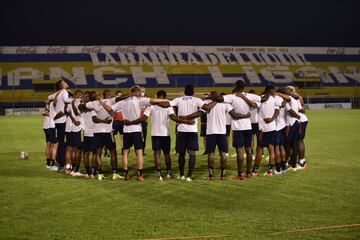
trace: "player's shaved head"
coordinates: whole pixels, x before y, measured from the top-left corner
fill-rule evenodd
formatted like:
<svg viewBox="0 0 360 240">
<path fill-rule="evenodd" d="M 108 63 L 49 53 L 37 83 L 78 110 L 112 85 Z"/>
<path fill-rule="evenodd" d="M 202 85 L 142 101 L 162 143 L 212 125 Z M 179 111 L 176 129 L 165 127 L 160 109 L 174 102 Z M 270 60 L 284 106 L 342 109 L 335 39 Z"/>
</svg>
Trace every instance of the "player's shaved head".
<svg viewBox="0 0 360 240">
<path fill-rule="evenodd" d="M 217 91 L 211 91 L 210 93 L 210 97 L 217 97 L 218 95 Z"/>
<path fill-rule="evenodd" d="M 91 91 L 90 93 L 89 91 L 89 100 L 91 101 L 95 101 L 97 98 L 97 93 L 95 91 Z"/>
<path fill-rule="evenodd" d="M 165 99 L 167 95 L 167 93 L 163 90 L 159 90 L 156 95 L 157 95 L 158 98 L 162 98 Z"/>
<path fill-rule="evenodd" d="M 194 86 L 190 84 L 189 84 L 185 86 L 184 93 L 186 96 L 193 96 L 194 94 Z"/>
<path fill-rule="evenodd" d="M 242 92 L 244 88 L 244 81 L 242 80 L 237 80 L 235 83 L 235 92 Z"/>
<path fill-rule="evenodd" d="M 63 80 L 58 80 L 55 84 L 56 91 L 63 89 L 67 89 L 68 88 L 68 84 Z"/>
<path fill-rule="evenodd" d="M 132 85 L 131 91 L 132 93 L 136 92 L 140 92 L 141 91 L 141 87 L 138 85 L 134 85 L 133 87 Z"/>
<path fill-rule="evenodd" d="M 103 93 L 103 95 L 104 99 L 111 98 L 111 94 L 112 94 L 110 89 L 105 89 Z"/>
</svg>

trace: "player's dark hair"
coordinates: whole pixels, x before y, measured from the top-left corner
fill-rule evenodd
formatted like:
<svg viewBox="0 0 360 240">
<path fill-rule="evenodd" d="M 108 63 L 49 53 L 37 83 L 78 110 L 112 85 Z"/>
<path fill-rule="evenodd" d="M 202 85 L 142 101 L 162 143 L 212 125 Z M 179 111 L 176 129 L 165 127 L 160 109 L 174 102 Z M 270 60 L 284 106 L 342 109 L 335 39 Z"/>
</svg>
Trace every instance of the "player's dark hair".
<svg viewBox="0 0 360 240">
<path fill-rule="evenodd" d="M 190 84 L 189 84 L 185 86 L 184 93 L 186 96 L 193 96 L 194 94 L 194 86 Z"/>
<path fill-rule="evenodd" d="M 111 90 L 109 89 L 105 89 L 103 92 L 103 97 L 105 98 L 108 96 L 106 95 L 111 95 Z"/>
<path fill-rule="evenodd" d="M 271 90 L 275 90 L 275 87 L 273 85 L 269 85 L 265 88 L 264 92 L 266 93 L 270 91 Z"/>
<path fill-rule="evenodd" d="M 244 87 L 244 81 L 242 80 L 237 80 L 235 83 L 235 92 L 239 92 L 243 91 Z"/>
<path fill-rule="evenodd" d="M 285 87 L 279 87 L 277 90 L 277 92 L 285 94 L 289 94 L 288 93 Z"/>
<path fill-rule="evenodd" d="M 58 80 L 55 84 L 56 89 L 57 91 L 62 89 L 62 84 L 63 80 Z"/>
<path fill-rule="evenodd" d="M 223 92 L 219 95 L 223 96 L 227 94 L 226 93 Z"/>
<path fill-rule="evenodd" d="M 164 90 L 159 90 L 156 95 L 157 95 L 158 99 L 159 98 L 162 96 L 164 98 L 166 98 L 167 94 Z"/>
<path fill-rule="evenodd" d="M 254 89 L 251 89 L 250 88 L 249 93 L 254 94 L 256 93 Z"/>
<path fill-rule="evenodd" d="M 98 98 L 97 97 L 96 95 L 97 95 L 95 91 L 90 91 L 89 94 L 89 99 L 90 101 L 94 101 Z"/>
<path fill-rule="evenodd" d="M 211 91 L 209 95 L 212 97 L 217 97 L 218 94 L 217 91 Z"/>
<path fill-rule="evenodd" d="M 78 90 L 75 91 L 74 94 L 75 95 L 79 93 L 82 93 L 82 91 L 78 89 Z"/>
<path fill-rule="evenodd" d="M 118 95 L 118 93 L 122 93 L 122 91 L 121 90 L 117 90 L 115 93 L 115 95 Z"/>
<path fill-rule="evenodd" d="M 134 85 L 131 89 L 131 91 L 132 93 L 136 91 L 140 91 L 140 86 L 138 85 Z"/>
</svg>

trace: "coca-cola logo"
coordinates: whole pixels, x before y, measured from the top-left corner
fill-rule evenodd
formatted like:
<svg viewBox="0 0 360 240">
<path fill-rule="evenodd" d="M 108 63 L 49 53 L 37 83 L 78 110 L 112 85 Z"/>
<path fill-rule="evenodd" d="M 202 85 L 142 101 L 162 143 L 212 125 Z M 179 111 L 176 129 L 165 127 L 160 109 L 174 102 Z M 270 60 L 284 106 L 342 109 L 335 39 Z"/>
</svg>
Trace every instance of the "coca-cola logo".
<svg viewBox="0 0 360 240">
<path fill-rule="evenodd" d="M 68 47 L 64 46 L 61 46 L 57 47 L 48 47 L 46 52 L 50 54 L 63 54 L 68 53 Z"/>
<path fill-rule="evenodd" d="M 102 47 L 100 46 L 97 46 L 93 47 L 83 47 L 82 49 L 82 53 L 86 54 L 97 53 L 101 53 L 102 51 Z"/>
<path fill-rule="evenodd" d="M 17 48 L 16 49 L 16 53 L 19 54 L 36 54 L 37 52 L 37 47 L 19 47 Z"/>
</svg>

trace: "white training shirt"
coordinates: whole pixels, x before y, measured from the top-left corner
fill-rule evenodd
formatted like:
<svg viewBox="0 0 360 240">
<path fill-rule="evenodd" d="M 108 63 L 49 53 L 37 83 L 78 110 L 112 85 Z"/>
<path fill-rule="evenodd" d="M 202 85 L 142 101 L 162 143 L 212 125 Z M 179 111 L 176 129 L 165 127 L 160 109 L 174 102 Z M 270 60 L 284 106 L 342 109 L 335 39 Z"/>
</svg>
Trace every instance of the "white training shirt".
<svg viewBox="0 0 360 240">
<path fill-rule="evenodd" d="M 99 102 L 100 101 L 94 101 L 86 103 L 86 108 L 90 110 L 94 110 L 95 113 L 98 118 L 103 120 L 107 118 L 112 119 L 110 120 L 114 119 L 112 117 L 106 110 Z M 110 124 L 102 123 L 95 123 L 94 132 L 95 133 L 111 133 L 112 131 L 112 120 L 111 123 Z M 107 104 L 109 105 L 113 105 L 115 101 L 113 100 L 115 99 L 105 99 L 103 101 Z"/>
<path fill-rule="evenodd" d="M 55 109 L 55 112 L 54 117 L 57 113 L 61 112 L 64 112 L 65 103 L 70 103 L 72 102 L 72 98 L 69 98 L 68 92 L 64 89 L 59 94 L 57 98 L 57 103 L 54 109 Z M 64 116 L 55 120 L 55 124 L 58 123 L 65 123 L 66 121 L 66 116 Z M 47 98 L 50 100 L 54 100 L 56 93 L 54 93 Z"/>
<path fill-rule="evenodd" d="M 285 107 L 280 107 L 279 110 L 279 114 L 277 118 L 276 119 L 276 129 L 277 131 L 282 130 L 285 126 L 286 128 L 286 116 Z M 275 97 L 276 105 L 281 106 L 284 99 L 281 97 L 277 95 Z"/>
<path fill-rule="evenodd" d="M 277 105 L 274 97 L 273 96 L 269 96 L 269 97 L 264 103 L 263 101 L 259 109 L 259 129 L 263 132 L 268 132 L 275 131 L 276 129 L 276 120 L 275 118 L 273 122 L 267 123 L 263 120 L 266 118 L 270 118 L 273 117 L 274 114 L 276 109 L 280 109 L 278 108 L 282 105 Z"/>
<path fill-rule="evenodd" d="M 69 104 L 69 108 L 70 106 L 71 113 L 75 120 L 80 122 L 81 124 L 78 126 L 76 126 L 73 122 L 71 132 L 78 132 L 82 130 L 83 128 L 83 122 L 80 115 L 77 115 L 75 113 L 73 109 L 72 104 Z M 80 112 L 78 108 L 78 106 L 79 106 L 81 102 L 80 99 L 75 99 L 74 102 L 75 107 L 77 110 L 79 114 L 81 113 Z"/>
<path fill-rule="evenodd" d="M 47 105 L 47 109 L 49 116 L 45 116 L 44 119 L 43 125 L 43 129 L 48 129 L 55 128 L 54 116 L 55 110 L 53 105 L 52 102 L 51 103 Z"/>
<path fill-rule="evenodd" d="M 251 109 L 249 105 L 241 98 L 237 96 L 234 94 L 228 94 L 230 95 L 225 95 L 223 96 L 225 104 L 226 103 L 230 103 L 236 113 L 245 114 L 249 113 Z M 232 125 L 232 130 L 238 131 L 243 130 L 251 130 L 252 128 L 250 118 L 242 118 L 244 119 L 232 120 L 232 121 L 231 127 Z M 261 97 L 257 95 L 253 94 L 243 93 L 248 99 L 257 103 L 257 104 L 261 102 Z"/>
<path fill-rule="evenodd" d="M 199 98 L 192 96 L 184 96 L 173 99 L 170 103 L 170 107 L 177 107 L 178 109 L 178 116 L 184 116 L 189 115 L 200 110 L 205 103 L 205 102 Z M 198 132 L 197 119 L 194 119 L 195 123 L 194 125 L 183 124 L 179 124 L 177 128 L 178 132 Z"/>
<path fill-rule="evenodd" d="M 307 116 L 305 116 L 307 115 L 301 112 L 297 113 L 300 115 L 300 122 L 307 122 L 308 120 Z M 298 102 L 299 110 L 299 112 L 302 108 L 302 105 L 300 99 L 298 99 L 297 102 Z"/>
<path fill-rule="evenodd" d="M 226 115 L 226 125 L 231 125 L 232 119 L 231 115 L 228 113 Z"/>
<path fill-rule="evenodd" d="M 81 116 L 83 124 L 84 134 L 84 136 L 88 137 L 92 137 L 94 136 L 94 132 L 95 124 L 92 119 L 93 116 L 97 116 L 95 112 L 96 111 L 91 110 L 91 111 L 82 112 L 80 116 Z"/>
<path fill-rule="evenodd" d="M 290 96 L 290 102 L 286 103 L 285 107 L 286 113 L 286 125 L 292 126 L 298 119 L 294 117 L 291 116 L 289 112 L 291 108 L 293 110 L 298 114 L 299 112 L 299 106 L 297 100 Z"/>
<path fill-rule="evenodd" d="M 173 109 L 172 107 L 164 108 L 157 106 L 150 106 L 148 107 L 147 107 L 144 113 L 144 115 L 151 118 L 152 123 L 151 136 L 168 136 L 170 135 L 169 128 L 169 116 L 173 114 L 175 114 Z"/>
<path fill-rule="evenodd" d="M 150 105 L 150 98 L 144 97 L 139 98 L 139 97 L 132 96 L 124 100 L 120 101 L 115 104 L 111 106 L 114 112 L 121 110 L 123 114 L 124 119 L 131 121 L 135 120 L 139 118 L 140 118 L 141 112 L 141 107 L 145 107 Z M 124 125 L 123 132 L 126 133 L 141 132 L 142 130 L 141 124 L 137 124 L 135 125 Z"/>
<path fill-rule="evenodd" d="M 66 119 L 65 132 L 71 132 L 72 130 L 73 125 L 74 125 L 70 117 L 71 116 L 66 116 Z M 66 113 L 71 113 L 71 104 L 68 104 L 66 109 L 65 110 Z"/>
<path fill-rule="evenodd" d="M 230 104 L 226 103 L 217 103 L 209 112 L 208 110 L 207 117 L 206 133 L 207 135 L 216 134 L 226 134 L 226 124 L 227 116 L 232 109 L 233 111 L 233 108 Z M 208 103 L 212 101 L 208 100 L 204 102 Z"/>
</svg>

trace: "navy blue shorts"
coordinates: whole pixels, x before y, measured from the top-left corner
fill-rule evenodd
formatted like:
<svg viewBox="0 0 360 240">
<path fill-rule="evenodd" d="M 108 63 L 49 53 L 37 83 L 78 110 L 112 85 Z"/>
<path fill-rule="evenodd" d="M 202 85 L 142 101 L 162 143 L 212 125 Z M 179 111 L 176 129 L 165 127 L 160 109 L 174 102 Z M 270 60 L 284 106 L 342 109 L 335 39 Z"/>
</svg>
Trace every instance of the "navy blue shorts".
<svg viewBox="0 0 360 240">
<path fill-rule="evenodd" d="M 67 146 L 71 146 L 72 140 L 72 132 L 65 132 L 65 142 Z"/>
<path fill-rule="evenodd" d="M 116 145 L 114 137 L 112 133 L 94 133 L 94 145 L 95 149 L 97 149 L 101 148 L 105 146 L 107 149 L 111 150 L 116 149 Z"/>
<path fill-rule="evenodd" d="M 152 149 L 155 151 L 162 150 L 164 154 L 168 154 L 170 151 L 171 145 L 171 141 L 170 136 L 152 136 Z"/>
<path fill-rule="evenodd" d="M 285 139 L 285 135 L 286 127 L 285 127 L 280 130 L 276 131 L 275 138 L 275 146 L 284 145 Z"/>
<path fill-rule="evenodd" d="M 252 145 L 252 130 L 233 130 L 233 147 L 236 148 L 243 148 L 241 147 L 250 148 Z"/>
<path fill-rule="evenodd" d="M 140 132 L 134 132 L 132 133 L 124 133 L 123 136 L 123 149 L 130 149 L 133 145 L 135 150 L 143 149 L 143 142 L 142 133 Z"/>
<path fill-rule="evenodd" d="M 221 151 L 227 153 L 228 153 L 228 143 L 226 134 L 211 134 L 206 136 L 206 152 L 209 153 L 214 153 L 217 145 L 219 151 Z"/>
<path fill-rule="evenodd" d="M 257 146 L 262 148 L 267 147 L 271 144 L 271 145 L 275 145 L 275 141 L 276 131 L 274 130 L 275 131 L 265 132 L 259 131 L 257 139 Z"/>
<path fill-rule="evenodd" d="M 300 123 L 298 121 L 294 121 L 296 122 L 291 126 L 287 126 L 286 128 L 285 139 L 285 144 L 290 145 L 288 144 L 293 144 L 295 142 L 299 140 L 300 127 Z"/>
<path fill-rule="evenodd" d="M 56 125 L 55 123 L 56 133 L 57 142 L 61 143 L 60 144 L 65 142 L 65 130 L 66 124 L 64 123 L 57 123 Z"/>
<path fill-rule="evenodd" d="M 84 140 L 82 146 L 83 152 L 90 152 L 94 153 L 96 152 L 95 141 L 95 137 L 92 137 L 84 136 Z"/>
<path fill-rule="evenodd" d="M 252 134 L 258 134 L 259 130 L 259 124 L 257 123 L 251 123 L 252 129 Z"/>
<path fill-rule="evenodd" d="M 67 146 L 70 146 L 79 149 L 81 149 L 81 131 L 77 132 L 66 132 L 66 140 Z"/>
<path fill-rule="evenodd" d="M 201 137 L 205 137 L 206 135 L 206 131 L 207 125 L 202 123 L 200 127 L 200 135 Z"/>
<path fill-rule="evenodd" d="M 124 121 L 113 121 L 113 131 L 114 135 L 118 134 L 119 133 L 121 135 L 123 135 Z"/>
<path fill-rule="evenodd" d="M 183 154 L 181 153 L 186 153 L 186 150 L 193 151 L 197 151 L 199 150 L 198 137 L 198 133 L 194 132 L 178 132 L 177 137 L 177 144 L 176 149 L 178 153 Z"/>
<path fill-rule="evenodd" d="M 47 129 L 44 129 L 46 140 L 46 142 L 55 143 L 57 143 L 56 132 L 56 128 L 51 128 Z"/>
<path fill-rule="evenodd" d="M 229 137 L 230 136 L 231 126 L 232 125 L 226 125 L 226 136 Z"/>
<path fill-rule="evenodd" d="M 299 136 L 299 140 L 303 140 L 305 138 L 306 130 L 308 122 L 308 121 L 304 122 L 301 122 L 300 124 L 300 128 L 301 128 Z"/>
</svg>

